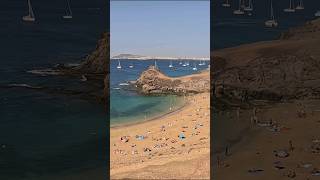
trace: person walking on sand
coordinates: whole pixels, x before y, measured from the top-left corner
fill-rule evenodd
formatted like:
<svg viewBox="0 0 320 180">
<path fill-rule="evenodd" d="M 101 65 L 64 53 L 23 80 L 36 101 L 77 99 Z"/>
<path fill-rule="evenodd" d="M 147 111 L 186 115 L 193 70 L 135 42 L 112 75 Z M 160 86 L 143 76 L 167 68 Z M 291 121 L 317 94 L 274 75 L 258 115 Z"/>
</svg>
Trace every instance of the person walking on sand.
<svg viewBox="0 0 320 180">
<path fill-rule="evenodd" d="M 225 149 L 225 156 L 229 156 L 229 149 L 228 144 Z"/>
<path fill-rule="evenodd" d="M 237 119 L 239 122 L 240 118 L 240 107 L 238 107 L 237 110 L 236 114 L 237 112 Z"/>
<path fill-rule="evenodd" d="M 289 150 L 292 151 L 294 150 L 293 144 L 291 140 L 289 140 Z"/>
</svg>

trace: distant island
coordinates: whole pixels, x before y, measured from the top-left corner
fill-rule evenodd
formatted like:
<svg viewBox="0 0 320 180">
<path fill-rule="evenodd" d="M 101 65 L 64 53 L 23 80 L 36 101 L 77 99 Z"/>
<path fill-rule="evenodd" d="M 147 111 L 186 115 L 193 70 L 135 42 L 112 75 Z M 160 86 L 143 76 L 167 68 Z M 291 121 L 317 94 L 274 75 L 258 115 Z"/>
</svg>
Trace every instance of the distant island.
<svg viewBox="0 0 320 180">
<path fill-rule="evenodd" d="M 161 60 L 186 60 L 184 59 L 193 60 L 210 60 L 210 57 L 171 57 L 149 56 L 138 55 L 130 54 L 121 54 L 111 57 L 111 59 L 124 59 L 141 60 L 150 60 L 154 59 Z"/>
</svg>

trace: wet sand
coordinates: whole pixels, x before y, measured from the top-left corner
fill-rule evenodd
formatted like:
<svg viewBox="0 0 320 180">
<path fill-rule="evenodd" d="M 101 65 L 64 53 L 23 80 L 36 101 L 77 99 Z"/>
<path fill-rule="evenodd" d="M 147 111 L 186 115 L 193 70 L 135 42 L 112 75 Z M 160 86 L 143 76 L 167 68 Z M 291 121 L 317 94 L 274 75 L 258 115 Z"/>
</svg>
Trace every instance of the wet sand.
<svg viewBox="0 0 320 180">
<path fill-rule="evenodd" d="M 121 127 L 111 128 L 110 137 L 110 167 L 111 179 L 122 179 L 126 178 L 139 179 L 209 179 L 210 173 L 210 107 L 210 93 L 203 93 L 186 97 L 187 104 L 181 109 L 161 117 L 155 120 L 145 122 Z"/>
</svg>

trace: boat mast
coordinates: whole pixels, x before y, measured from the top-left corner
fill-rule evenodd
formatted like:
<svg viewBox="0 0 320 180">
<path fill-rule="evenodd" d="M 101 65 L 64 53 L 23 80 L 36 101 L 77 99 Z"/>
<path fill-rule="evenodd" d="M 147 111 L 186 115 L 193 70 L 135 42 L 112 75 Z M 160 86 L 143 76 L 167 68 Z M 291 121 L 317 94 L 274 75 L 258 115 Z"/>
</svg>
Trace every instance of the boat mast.
<svg viewBox="0 0 320 180">
<path fill-rule="evenodd" d="M 69 0 L 67 0 L 67 2 L 69 13 L 70 14 L 67 14 L 72 16 L 72 10 L 71 9 Z"/>
<path fill-rule="evenodd" d="M 34 16 L 33 10 L 31 4 L 31 2 L 32 1 L 28 0 L 29 14 L 29 16 L 33 18 Z"/>
<path fill-rule="evenodd" d="M 273 6 L 273 2 L 272 4 L 273 0 L 271 0 L 271 19 L 274 20 L 275 19 L 274 17 Z"/>
</svg>

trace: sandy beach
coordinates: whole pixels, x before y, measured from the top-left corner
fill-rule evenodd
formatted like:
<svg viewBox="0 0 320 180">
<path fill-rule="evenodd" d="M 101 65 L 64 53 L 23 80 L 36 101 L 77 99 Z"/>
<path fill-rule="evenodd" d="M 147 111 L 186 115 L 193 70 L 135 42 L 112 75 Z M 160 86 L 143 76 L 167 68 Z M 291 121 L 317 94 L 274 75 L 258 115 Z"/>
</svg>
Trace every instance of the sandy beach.
<svg viewBox="0 0 320 180">
<path fill-rule="evenodd" d="M 260 123 L 255 124 L 250 127 L 250 131 L 244 133 L 241 141 L 230 148 L 227 156 L 223 153 L 218 154 L 215 160 L 216 164 L 215 168 L 214 177 L 217 179 L 231 180 L 235 178 L 248 180 L 253 179 L 288 179 L 292 178 L 299 179 L 318 179 L 320 175 L 320 163 L 319 159 L 320 147 L 319 131 L 320 123 L 319 119 L 320 115 L 320 100 L 309 100 L 307 101 L 296 101 L 292 102 L 275 104 L 258 109 L 257 117 Z M 250 118 L 241 118 L 242 123 L 250 124 Z M 240 118 L 244 112 L 244 110 L 240 112 Z M 234 121 L 238 121 L 234 116 Z M 272 121 L 272 125 L 268 124 Z"/>
<path fill-rule="evenodd" d="M 186 104 L 183 108 L 162 117 L 141 123 L 119 127 L 111 128 L 110 135 L 110 167 L 111 179 L 122 179 L 126 178 L 137 179 L 209 179 L 210 175 L 210 97 L 210 93 L 200 93 L 202 94 L 191 95 L 186 97 Z"/>
</svg>

